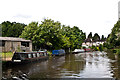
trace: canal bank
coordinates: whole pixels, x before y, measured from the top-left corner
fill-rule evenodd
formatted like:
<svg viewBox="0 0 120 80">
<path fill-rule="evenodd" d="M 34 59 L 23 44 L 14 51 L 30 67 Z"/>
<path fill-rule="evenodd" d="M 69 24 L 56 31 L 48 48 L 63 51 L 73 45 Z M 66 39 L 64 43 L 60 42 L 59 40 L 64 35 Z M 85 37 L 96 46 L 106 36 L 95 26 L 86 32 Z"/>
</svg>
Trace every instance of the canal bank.
<svg viewBox="0 0 120 80">
<path fill-rule="evenodd" d="M 120 78 L 120 60 L 120 56 L 110 53 L 96 51 L 94 52 L 89 52 L 74 54 L 66 54 L 65 56 L 49 57 L 49 59 L 45 61 L 33 63 L 27 64 L 16 66 L 3 67 L 3 71 L 2 74 L 4 77 L 17 76 L 18 76 L 18 73 L 20 73 L 28 75 L 29 78 Z"/>
</svg>

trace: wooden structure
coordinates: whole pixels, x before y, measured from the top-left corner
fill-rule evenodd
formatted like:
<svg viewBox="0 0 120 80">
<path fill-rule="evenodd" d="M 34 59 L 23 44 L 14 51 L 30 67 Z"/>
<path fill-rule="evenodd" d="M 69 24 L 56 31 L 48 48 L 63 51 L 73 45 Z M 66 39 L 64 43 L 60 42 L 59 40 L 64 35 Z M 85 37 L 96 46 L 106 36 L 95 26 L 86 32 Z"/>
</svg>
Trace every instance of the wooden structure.
<svg viewBox="0 0 120 80">
<path fill-rule="evenodd" d="M 22 38 L 10 37 L 0 37 L 0 51 L 5 52 L 11 52 L 18 51 L 31 52 L 32 50 L 32 41 L 30 40 L 26 40 Z"/>
</svg>

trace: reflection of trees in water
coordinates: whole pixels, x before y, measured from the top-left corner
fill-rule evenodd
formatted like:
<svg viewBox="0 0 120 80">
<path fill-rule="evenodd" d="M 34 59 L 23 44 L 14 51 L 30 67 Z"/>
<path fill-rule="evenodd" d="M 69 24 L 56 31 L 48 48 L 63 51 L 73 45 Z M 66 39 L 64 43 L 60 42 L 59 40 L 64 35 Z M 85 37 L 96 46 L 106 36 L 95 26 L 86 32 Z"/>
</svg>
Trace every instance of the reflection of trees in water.
<svg viewBox="0 0 120 80">
<path fill-rule="evenodd" d="M 108 52 L 108 57 L 111 61 L 110 60 L 111 67 L 113 71 L 113 75 L 114 73 L 113 77 L 118 78 L 120 78 L 120 55 L 112 53 L 113 52 Z"/>
<path fill-rule="evenodd" d="M 81 60 L 81 58 L 76 58 L 76 56 L 74 56 L 78 54 L 70 54 L 71 55 L 66 55 L 65 58 L 65 63 L 63 65 L 63 69 L 65 69 L 65 71 L 73 71 L 74 74 L 76 74 L 80 73 L 81 69 L 82 71 L 84 67 L 85 65 L 85 64 L 84 60 Z"/>
</svg>

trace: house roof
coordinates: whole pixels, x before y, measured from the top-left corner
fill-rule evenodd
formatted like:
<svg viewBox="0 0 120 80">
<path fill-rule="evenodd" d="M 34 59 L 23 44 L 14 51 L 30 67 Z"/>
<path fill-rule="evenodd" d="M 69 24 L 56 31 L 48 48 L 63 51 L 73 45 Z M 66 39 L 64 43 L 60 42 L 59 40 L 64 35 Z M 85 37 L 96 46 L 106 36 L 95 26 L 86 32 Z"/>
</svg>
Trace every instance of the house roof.
<svg viewBox="0 0 120 80">
<path fill-rule="evenodd" d="M 0 40 L 13 41 L 20 41 L 31 42 L 31 40 L 26 40 L 22 38 L 12 37 L 0 37 Z"/>
<path fill-rule="evenodd" d="M 88 38 L 83 41 L 85 42 L 105 42 L 105 40 L 93 40 L 89 38 Z"/>
<path fill-rule="evenodd" d="M 93 41 L 89 38 L 88 38 L 83 41 L 85 42 L 89 42 Z"/>
</svg>

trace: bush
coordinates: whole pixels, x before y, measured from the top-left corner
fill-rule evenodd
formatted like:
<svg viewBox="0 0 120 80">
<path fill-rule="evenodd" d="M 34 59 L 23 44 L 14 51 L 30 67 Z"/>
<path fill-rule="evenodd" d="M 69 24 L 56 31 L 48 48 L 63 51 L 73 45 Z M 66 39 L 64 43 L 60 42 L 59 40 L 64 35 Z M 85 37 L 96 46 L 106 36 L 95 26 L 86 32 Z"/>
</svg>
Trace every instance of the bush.
<svg viewBox="0 0 120 80">
<path fill-rule="evenodd" d="M 100 44 L 99 49 L 101 51 L 103 51 L 103 46 L 104 45 Z"/>
<path fill-rule="evenodd" d="M 97 51 L 98 51 L 97 47 L 95 47 L 94 50 Z"/>
<path fill-rule="evenodd" d="M 120 54 L 120 49 L 117 49 L 117 52 L 115 53 Z"/>
</svg>

